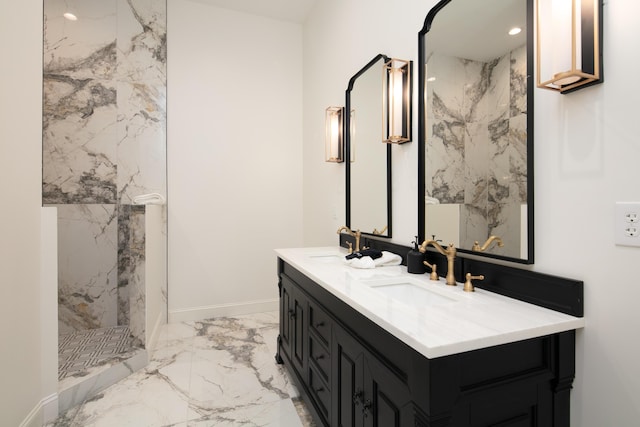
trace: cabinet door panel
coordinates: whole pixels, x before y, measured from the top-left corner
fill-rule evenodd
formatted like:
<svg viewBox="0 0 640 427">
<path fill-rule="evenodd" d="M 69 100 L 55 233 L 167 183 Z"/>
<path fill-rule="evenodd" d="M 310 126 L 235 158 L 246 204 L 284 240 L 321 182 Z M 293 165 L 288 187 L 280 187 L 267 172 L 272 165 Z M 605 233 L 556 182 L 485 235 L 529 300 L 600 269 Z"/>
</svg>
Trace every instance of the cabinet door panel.
<svg viewBox="0 0 640 427">
<path fill-rule="evenodd" d="M 405 384 L 382 364 L 371 356 L 364 359 L 364 383 L 365 409 L 365 426 L 388 427 L 410 426 L 414 425 L 413 416 L 413 407 L 408 386 Z"/>
<path fill-rule="evenodd" d="M 303 299 L 298 295 L 296 295 L 293 301 L 293 317 L 292 324 L 293 328 L 292 343 L 293 358 L 301 372 L 304 372 L 306 367 L 305 358 L 305 346 L 306 330 L 304 330 L 306 309 Z"/>
<path fill-rule="evenodd" d="M 332 348 L 333 373 L 334 415 L 332 425 L 343 427 L 361 426 L 363 402 L 362 376 L 363 356 L 361 347 L 351 338 L 338 328 L 334 328 L 334 344 Z"/>
<path fill-rule="evenodd" d="M 290 356 L 291 340 L 291 329 L 292 331 L 290 312 L 292 306 L 291 285 L 286 279 L 282 279 L 282 284 L 280 302 L 280 338 L 281 336 L 283 350 Z"/>
<path fill-rule="evenodd" d="M 287 276 L 281 274 L 281 284 L 282 282 L 280 316 L 281 326 L 281 337 L 284 349 L 298 371 L 302 376 L 306 371 L 307 364 L 306 355 L 306 346 L 307 332 L 306 328 L 307 304 L 307 299 L 304 295 Z"/>
</svg>

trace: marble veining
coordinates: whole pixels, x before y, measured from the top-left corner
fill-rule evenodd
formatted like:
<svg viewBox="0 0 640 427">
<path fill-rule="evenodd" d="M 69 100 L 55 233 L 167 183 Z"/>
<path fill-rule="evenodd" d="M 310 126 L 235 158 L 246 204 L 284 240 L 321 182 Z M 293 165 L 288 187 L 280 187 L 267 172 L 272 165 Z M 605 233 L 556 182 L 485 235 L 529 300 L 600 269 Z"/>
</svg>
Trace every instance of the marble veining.
<svg viewBox="0 0 640 427">
<path fill-rule="evenodd" d="M 97 328 L 116 325 L 117 279 L 117 215 L 113 205 L 82 205 L 57 205 L 58 213 L 59 265 L 64 268 L 59 268 L 58 280 L 59 284 L 58 296 L 59 330 L 61 334 L 68 333 L 78 330 Z"/>
<path fill-rule="evenodd" d="M 427 61 L 428 74 L 437 76 L 437 80 L 427 83 L 427 119 L 426 196 L 435 198 L 442 204 L 454 204 L 460 207 L 459 241 L 455 242 L 459 247 L 470 248 L 476 240 L 483 241 L 492 233 L 501 236 L 506 245 L 502 248 L 494 246 L 489 250 L 495 254 L 520 257 L 520 230 L 521 206 L 527 202 L 526 71 L 526 46 L 522 46 L 498 58 L 485 62 L 434 54 Z M 438 205 L 427 205 L 426 215 L 437 215 L 443 208 Z"/>
<path fill-rule="evenodd" d="M 568 315 L 477 288 L 475 292 L 464 292 L 461 282 L 456 286 L 447 286 L 442 278 L 437 282 L 431 281 L 428 274 L 417 275 L 408 273 L 406 266 L 389 266 L 366 270 L 351 267 L 344 262 L 345 249 L 336 247 L 276 249 L 276 255 L 361 314 L 427 358 L 436 358 L 580 328 L 585 324 L 584 319 Z M 377 290 L 375 286 L 390 286 L 396 284 L 415 286 L 425 292 L 437 294 L 446 300 L 425 306 L 425 301 L 418 298 L 405 298 L 391 297 Z"/>
<path fill-rule="evenodd" d="M 145 341 L 145 248 L 145 207 L 138 205 L 119 205 L 118 220 L 118 294 L 117 317 L 118 325 L 128 325 L 132 335 L 134 345 L 142 345 Z"/>
<path fill-rule="evenodd" d="M 59 207 L 60 240 L 59 287 L 61 333 L 128 324 L 134 337 L 144 343 L 144 210 L 138 212 L 130 206 L 135 195 L 155 192 L 166 195 L 166 0 L 92 0 L 70 3 L 64 0 L 46 0 L 44 4 L 43 139 L 43 203 Z M 78 21 L 69 21 L 63 18 L 63 13 L 71 5 Z"/>
<path fill-rule="evenodd" d="M 299 400 L 299 393 L 290 382 L 285 369 L 275 363 L 276 341 L 278 330 L 278 312 L 270 312 L 234 317 L 224 317 L 203 321 L 164 325 L 156 348 L 148 365 L 64 413 L 49 427 L 75 427 L 129 425 L 148 426 L 313 426 L 304 405 Z"/>
</svg>

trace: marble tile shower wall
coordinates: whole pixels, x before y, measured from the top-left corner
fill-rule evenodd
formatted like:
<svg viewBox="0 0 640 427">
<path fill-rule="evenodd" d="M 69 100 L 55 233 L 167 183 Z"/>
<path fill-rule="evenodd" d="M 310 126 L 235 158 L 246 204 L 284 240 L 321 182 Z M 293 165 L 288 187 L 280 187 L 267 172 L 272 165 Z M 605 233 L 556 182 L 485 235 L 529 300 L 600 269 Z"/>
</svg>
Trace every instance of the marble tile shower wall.
<svg viewBox="0 0 640 427">
<path fill-rule="evenodd" d="M 427 128 L 426 191 L 428 196 L 438 199 L 441 204 L 458 204 L 460 208 L 460 246 L 470 248 L 475 240 L 484 241 L 488 236 L 485 230 L 504 238 L 505 248 L 519 248 L 521 207 L 527 201 L 526 124 L 526 47 L 522 46 L 492 61 L 483 62 L 434 54 L 428 59 L 427 68 L 429 75 L 437 75 L 437 80 L 427 83 L 428 99 L 432 100 L 427 106 Z M 428 205 L 427 216 L 430 209 L 438 209 L 438 205 Z M 494 248 L 493 253 L 500 253 L 500 248 Z"/>
<path fill-rule="evenodd" d="M 57 206 L 59 214 L 59 320 L 61 333 L 120 325 L 129 325 L 134 335 L 144 343 L 144 207 L 132 206 L 134 196 L 152 192 L 166 194 L 166 0 L 88 0 L 84 1 L 44 0 L 43 191 L 43 204 Z M 78 17 L 78 21 L 70 21 L 62 17 L 69 6 Z"/>
</svg>

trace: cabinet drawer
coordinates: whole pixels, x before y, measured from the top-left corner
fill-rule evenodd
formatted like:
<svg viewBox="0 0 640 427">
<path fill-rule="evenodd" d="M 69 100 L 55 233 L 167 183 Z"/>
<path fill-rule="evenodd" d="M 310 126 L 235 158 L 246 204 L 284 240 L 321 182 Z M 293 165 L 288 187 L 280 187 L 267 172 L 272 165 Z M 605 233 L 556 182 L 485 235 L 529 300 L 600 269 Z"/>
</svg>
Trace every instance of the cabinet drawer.
<svg viewBox="0 0 640 427">
<path fill-rule="evenodd" d="M 316 404 L 318 411 L 323 417 L 325 422 L 328 422 L 330 415 L 331 391 L 315 369 L 315 368 L 310 365 L 309 372 L 309 387 L 312 397 Z"/>
<path fill-rule="evenodd" d="M 315 304 L 310 301 L 309 304 L 309 327 L 322 339 L 324 344 L 327 345 L 329 344 L 331 337 L 331 327 L 332 323 L 329 317 L 326 312 L 321 309 Z"/>
<path fill-rule="evenodd" d="M 318 342 L 310 333 L 309 338 L 309 356 L 313 364 L 315 364 L 319 374 L 321 375 L 326 382 L 328 382 L 330 377 L 331 359 L 330 354 L 323 345 Z"/>
</svg>

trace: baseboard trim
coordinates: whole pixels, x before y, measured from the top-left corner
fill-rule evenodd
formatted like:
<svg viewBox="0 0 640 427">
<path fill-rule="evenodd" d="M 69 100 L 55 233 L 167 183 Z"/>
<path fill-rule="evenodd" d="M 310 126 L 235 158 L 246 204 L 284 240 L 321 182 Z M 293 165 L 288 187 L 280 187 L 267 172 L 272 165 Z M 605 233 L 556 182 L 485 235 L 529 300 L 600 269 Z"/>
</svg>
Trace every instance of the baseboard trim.
<svg viewBox="0 0 640 427">
<path fill-rule="evenodd" d="M 252 301 L 240 303 L 234 303 L 178 309 L 169 310 L 169 323 L 176 323 L 186 321 L 198 321 L 216 317 L 242 315 L 249 314 L 272 311 L 277 311 L 279 307 L 279 299 L 270 299 L 268 300 Z"/>
<path fill-rule="evenodd" d="M 42 399 L 30 412 L 24 420 L 20 423 L 19 427 L 42 427 L 44 424 L 55 421 L 58 416 L 58 394 L 55 393 Z"/>
</svg>

